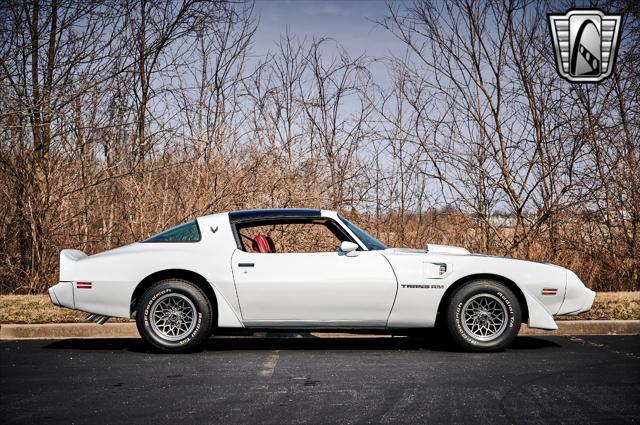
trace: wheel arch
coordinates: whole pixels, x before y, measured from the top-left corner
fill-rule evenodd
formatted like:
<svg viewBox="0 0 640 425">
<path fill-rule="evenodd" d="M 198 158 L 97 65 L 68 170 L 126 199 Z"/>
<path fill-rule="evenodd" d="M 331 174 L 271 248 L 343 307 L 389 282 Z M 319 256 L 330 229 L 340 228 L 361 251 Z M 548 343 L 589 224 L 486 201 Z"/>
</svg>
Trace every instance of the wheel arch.
<svg viewBox="0 0 640 425">
<path fill-rule="evenodd" d="M 217 326 L 218 318 L 218 304 L 216 295 L 210 283 L 201 275 L 193 271 L 182 269 L 167 269 L 155 272 L 144 278 L 136 287 L 131 297 L 130 312 L 132 318 L 135 313 L 138 300 L 147 289 L 155 283 L 167 279 L 182 279 L 192 283 L 202 290 L 209 300 L 214 310 L 214 326 Z"/>
<path fill-rule="evenodd" d="M 527 302 L 524 293 L 515 282 L 501 275 L 486 273 L 480 274 L 473 274 L 462 277 L 453 283 L 447 288 L 440 301 L 437 312 L 436 322 L 436 326 L 440 325 L 446 308 L 453 293 L 459 288 L 472 281 L 482 279 L 493 280 L 501 283 L 508 287 L 515 294 L 522 309 L 522 322 L 525 323 L 529 320 L 529 311 Z"/>
</svg>

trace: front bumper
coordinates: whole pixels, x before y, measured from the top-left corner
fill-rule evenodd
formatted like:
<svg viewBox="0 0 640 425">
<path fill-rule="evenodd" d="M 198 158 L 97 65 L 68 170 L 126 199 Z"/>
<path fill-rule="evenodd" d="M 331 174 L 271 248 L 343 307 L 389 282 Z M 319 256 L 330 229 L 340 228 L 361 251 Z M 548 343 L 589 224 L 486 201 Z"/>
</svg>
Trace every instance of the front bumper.
<svg viewBox="0 0 640 425">
<path fill-rule="evenodd" d="M 49 288 L 48 292 L 52 303 L 57 306 L 69 308 L 74 309 L 75 307 L 73 289 L 73 282 L 61 282 Z"/>
<path fill-rule="evenodd" d="M 586 293 L 585 293 L 580 307 L 575 311 L 568 314 L 577 314 L 585 312 L 590 310 L 591 309 L 595 299 L 596 293 L 596 292 L 591 290 L 587 288 L 584 289 L 586 289 Z"/>
<path fill-rule="evenodd" d="M 597 293 L 587 288 L 577 276 L 572 271 L 567 271 L 567 280 L 564 300 L 559 310 L 558 315 L 576 315 L 590 310 L 593 304 L 596 294 Z"/>
</svg>

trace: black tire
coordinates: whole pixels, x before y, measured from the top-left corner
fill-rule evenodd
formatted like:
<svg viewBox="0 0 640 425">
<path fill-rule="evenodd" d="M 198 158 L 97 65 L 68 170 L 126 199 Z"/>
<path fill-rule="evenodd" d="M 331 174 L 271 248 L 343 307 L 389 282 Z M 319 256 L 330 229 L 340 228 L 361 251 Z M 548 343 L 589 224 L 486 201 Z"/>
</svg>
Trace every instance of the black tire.
<svg viewBox="0 0 640 425">
<path fill-rule="evenodd" d="M 446 313 L 446 323 L 449 334 L 455 343 L 462 348 L 469 351 L 486 352 L 503 350 L 514 340 L 520 329 L 522 318 L 522 312 L 520 304 L 514 293 L 503 284 L 495 281 L 485 279 L 472 281 L 462 286 L 455 291 L 450 298 Z"/>
<path fill-rule="evenodd" d="M 179 279 L 167 279 L 155 283 L 145 291 L 137 304 L 136 311 L 136 322 L 139 333 L 147 343 L 159 351 L 175 353 L 190 352 L 200 349 L 212 333 L 214 320 L 214 310 L 207 296 L 196 286 L 190 282 Z"/>
</svg>

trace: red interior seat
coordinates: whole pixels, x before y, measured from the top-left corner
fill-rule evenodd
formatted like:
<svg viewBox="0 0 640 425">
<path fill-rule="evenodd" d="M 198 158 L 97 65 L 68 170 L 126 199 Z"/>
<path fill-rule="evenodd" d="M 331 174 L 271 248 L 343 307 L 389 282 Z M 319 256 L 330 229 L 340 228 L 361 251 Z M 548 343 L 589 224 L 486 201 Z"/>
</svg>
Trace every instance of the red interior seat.
<svg viewBox="0 0 640 425">
<path fill-rule="evenodd" d="M 258 253 L 275 253 L 276 251 L 275 245 L 271 237 L 264 235 L 260 234 L 253 237 L 252 247 L 252 251 Z"/>
</svg>

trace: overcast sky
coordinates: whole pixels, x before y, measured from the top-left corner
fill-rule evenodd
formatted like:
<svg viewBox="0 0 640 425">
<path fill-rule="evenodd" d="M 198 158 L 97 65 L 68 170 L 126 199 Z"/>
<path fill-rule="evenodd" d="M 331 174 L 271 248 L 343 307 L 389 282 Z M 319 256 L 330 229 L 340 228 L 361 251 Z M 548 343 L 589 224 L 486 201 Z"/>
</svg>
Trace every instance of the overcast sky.
<svg viewBox="0 0 640 425">
<path fill-rule="evenodd" d="M 383 19 L 387 12 L 387 6 L 384 0 L 259 0 L 255 2 L 256 15 L 260 21 L 255 39 L 254 50 L 255 55 L 261 55 L 274 48 L 275 44 L 288 27 L 291 34 L 310 40 L 314 37 L 333 37 L 354 57 L 364 54 L 375 57 L 380 57 L 388 54 L 390 50 L 397 49 L 402 45 L 387 31 L 375 24 L 375 21 Z"/>
</svg>

